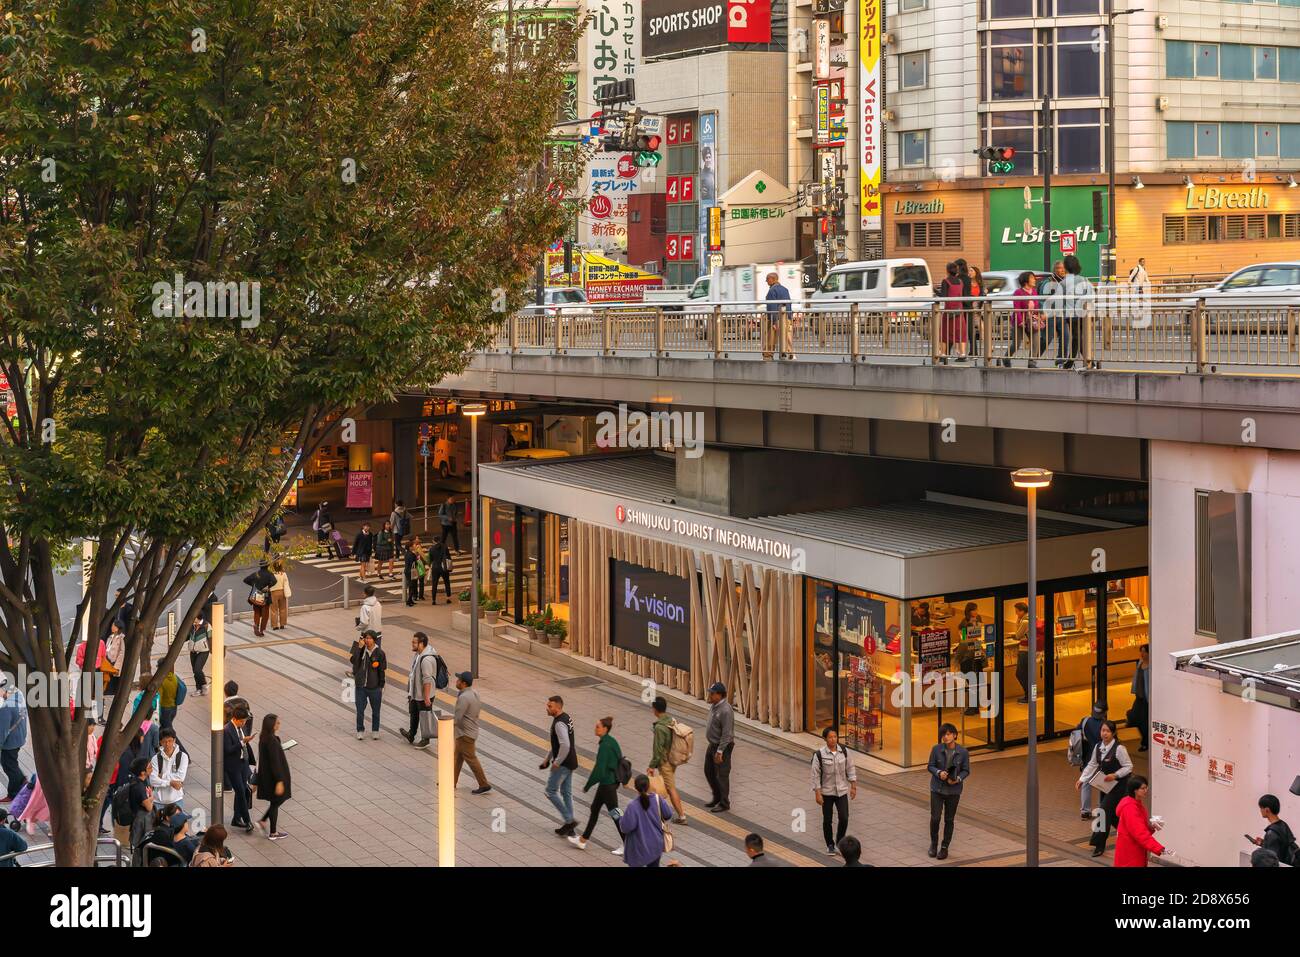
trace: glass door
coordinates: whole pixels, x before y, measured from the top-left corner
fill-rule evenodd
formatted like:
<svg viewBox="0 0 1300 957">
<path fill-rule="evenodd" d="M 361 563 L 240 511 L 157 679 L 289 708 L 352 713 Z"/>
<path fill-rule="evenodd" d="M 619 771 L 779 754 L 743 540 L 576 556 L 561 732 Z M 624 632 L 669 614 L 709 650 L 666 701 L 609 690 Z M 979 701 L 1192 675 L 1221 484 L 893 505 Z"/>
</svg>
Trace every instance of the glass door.
<svg viewBox="0 0 1300 957">
<path fill-rule="evenodd" d="M 1013 744 L 1028 741 L 1028 699 L 1031 664 L 1029 660 L 1028 603 L 1025 596 L 1003 599 L 1002 625 L 1001 696 L 1002 744 Z M 1048 700 L 1043 683 L 1044 639 L 1046 628 L 1044 620 L 1045 606 L 1044 596 L 1040 593 L 1036 598 L 1036 629 L 1038 637 L 1038 649 L 1037 660 L 1034 664 L 1038 694 L 1036 736 L 1042 736 L 1046 726 L 1046 705 Z"/>
<path fill-rule="evenodd" d="M 516 581 L 515 620 L 520 623 L 527 616 L 542 610 L 541 591 L 542 558 L 541 515 L 537 510 L 521 507 L 518 511 L 518 526 L 516 566 L 519 570 Z"/>
<path fill-rule="evenodd" d="M 1056 591 L 1051 595 L 1053 612 L 1050 674 L 1051 728 L 1054 734 L 1067 734 L 1090 714 L 1094 701 L 1104 698 L 1099 689 L 1099 625 L 1097 613 L 1096 588 Z"/>
</svg>

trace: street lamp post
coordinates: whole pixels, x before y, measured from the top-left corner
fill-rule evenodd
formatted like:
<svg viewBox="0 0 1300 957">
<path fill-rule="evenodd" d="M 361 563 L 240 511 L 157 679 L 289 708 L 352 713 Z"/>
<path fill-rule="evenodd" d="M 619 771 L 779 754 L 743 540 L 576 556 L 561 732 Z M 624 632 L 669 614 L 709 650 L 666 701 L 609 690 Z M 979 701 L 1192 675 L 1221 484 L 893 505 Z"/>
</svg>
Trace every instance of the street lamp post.
<svg viewBox="0 0 1300 957">
<path fill-rule="evenodd" d="M 1028 753 L 1026 791 L 1026 867 L 1039 866 L 1039 789 L 1037 751 L 1037 698 L 1038 652 L 1036 610 L 1037 592 L 1036 586 L 1037 570 L 1036 540 L 1037 536 L 1037 489 L 1050 487 L 1053 475 L 1049 470 L 1033 467 L 1018 469 L 1012 473 L 1013 486 L 1027 491 L 1028 601 L 1028 638 L 1029 642 L 1027 675 L 1028 727 Z"/>
<path fill-rule="evenodd" d="M 486 413 L 487 406 L 479 401 L 462 405 L 462 413 L 470 419 L 471 425 L 471 588 L 470 615 L 470 673 L 476 680 L 479 676 L 479 610 L 478 603 L 480 574 L 479 559 L 479 533 L 480 525 L 477 463 L 478 441 L 478 418 Z"/>
<path fill-rule="evenodd" d="M 1130 8 L 1118 11 L 1112 9 L 1107 15 L 1106 49 L 1107 101 L 1107 155 L 1108 185 L 1107 260 L 1103 267 L 1108 270 L 1106 275 L 1113 276 L 1117 265 L 1116 258 L 1117 241 L 1116 228 L 1116 164 L 1115 137 L 1116 117 L 1115 102 L 1114 31 L 1115 20 L 1119 17 L 1143 12 L 1143 8 Z"/>
<path fill-rule="evenodd" d="M 211 666 L 210 702 L 211 752 L 212 771 L 211 782 L 211 825 L 223 824 L 224 808 L 223 790 L 224 776 L 223 746 L 224 716 L 224 603 L 216 602 L 208 607 L 210 618 L 211 633 L 209 643 Z"/>
</svg>

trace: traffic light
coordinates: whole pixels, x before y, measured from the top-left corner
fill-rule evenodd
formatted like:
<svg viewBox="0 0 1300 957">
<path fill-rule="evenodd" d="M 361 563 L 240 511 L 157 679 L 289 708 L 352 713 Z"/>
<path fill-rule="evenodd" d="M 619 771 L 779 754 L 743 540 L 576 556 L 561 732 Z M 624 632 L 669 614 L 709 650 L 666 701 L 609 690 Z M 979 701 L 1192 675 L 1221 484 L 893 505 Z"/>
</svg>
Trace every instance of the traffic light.
<svg viewBox="0 0 1300 957">
<path fill-rule="evenodd" d="M 988 173 L 993 174 L 1009 174 L 1016 171 L 1016 148 L 1007 146 L 988 146 L 975 151 L 977 155 L 988 162 Z"/>
<path fill-rule="evenodd" d="M 661 136 L 654 134 L 640 134 L 636 137 L 635 146 L 635 162 L 638 167 L 653 167 L 658 165 L 662 158 L 658 150 L 661 143 Z"/>
</svg>

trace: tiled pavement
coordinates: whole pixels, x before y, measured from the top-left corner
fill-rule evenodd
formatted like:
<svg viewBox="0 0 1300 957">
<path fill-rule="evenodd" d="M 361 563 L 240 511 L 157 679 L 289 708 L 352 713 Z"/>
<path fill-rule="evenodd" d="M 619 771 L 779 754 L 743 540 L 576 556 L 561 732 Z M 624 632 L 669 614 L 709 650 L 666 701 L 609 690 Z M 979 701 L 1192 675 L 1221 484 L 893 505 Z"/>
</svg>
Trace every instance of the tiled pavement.
<svg viewBox="0 0 1300 957">
<path fill-rule="evenodd" d="M 355 611 L 339 608 L 291 615 L 289 629 L 256 640 L 245 620 L 228 626 L 227 674 L 253 706 L 256 726 L 272 710 L 281 717 L 281 737 L 299 742 L 287 753 L 293 774 L 293 799 L 281 810 L 281 825 L 292 837 L 274 844 L 257 835 L 233 834 L 229 843 L 239 863 L 247 865 L 429 865 L 437 863 L 435 752 L 414 750 L 395 732 L 405 724 L 405 680 L 411 631 L 424 629 L 453 672 L 468 667 L 468 638 L 451 631 L 449 606 L 405 608 L 387 601 L 384 645 L 391 659 L 380 741 L 355 739 L 353 706 L 343 687 Z M 457 791 L 457 864 L 469 866 L 620 866 L 612 823 L 603 816 L 585 853 L 552 834 L 559 818 L 543 794 L 546 773 L 537 768 L 546 748 L 545 698 L 561 692 L 578 731 L 582 767 L 574 774 L 575 816 L 585 823 L 587 802 L 581 792 L 594 752 L 593 724 L 602 715 L 614 716 L 614 734 L 637 768 L 649 761 L 650 715 L 636 690 L 585 675 L 559 661 L 526 655 L 505 639 L 483 639 L 478 688 L 485 702 L 479 752 L 494 791 L 472 797 L 473 777 L 466 768 Z M 752 829 L 764 835 L 771 853 L 787 864 L 815 866 L 837 863 L 823 853 L 819 810 L 810 792 L 808 759 L 791 754 L 789 745 L 740 727 L 732 776 L 733 812 L 712 816 L 704 808 L 708 793 L 700 762 L 704 724 L 700 714 L 677 711 L 701 736 L 696 757 L 677 774 L 691 825 L 677 828 L 673 858 L 685 866 L 744 865 L 743 836 Z M 883 778 L 860 771 L 862 786 L 852 806 L 850 832 L 862 840 L 867 862 L 885 866 L 935 865 L 927 856 L 928 796 L 912 785 L 912 772 Z M 1023 840 L 1010 824 L 1016 811 L 1009 792 L 1024 782 L 1008 760 L 978 763 L 979 785 L 968 786 L 950 860 L 937 866 L 1013 866 L 1023 858 Z M 176 719 L 177 731 L 196 760 L 186 790 L 188 807 L 208 806 L 208 698 L 190 695 Z M 1044 841 L 1044 864 L 1086 864 L 1067 844 Z M 186 658 L 182 656 L 179 672 L 194 689 Z M 443 693 L 439 702 L 450 710 L 453 697 Z M 998 815 L 982 814 L 985 805 L 997 808 Z"/>
</svg>

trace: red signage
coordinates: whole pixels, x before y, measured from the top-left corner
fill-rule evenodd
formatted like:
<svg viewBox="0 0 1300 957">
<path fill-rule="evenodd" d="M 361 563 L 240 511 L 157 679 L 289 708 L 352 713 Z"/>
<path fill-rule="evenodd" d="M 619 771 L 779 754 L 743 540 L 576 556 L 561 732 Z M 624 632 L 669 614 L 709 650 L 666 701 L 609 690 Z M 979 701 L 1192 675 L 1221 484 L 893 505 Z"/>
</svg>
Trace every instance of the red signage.
<svg viewBox="0 0 1300 957">
<path fill-rule="evenodd" d="M 606 219 L 611 215 L 613 208 L 612 202 L 605 194 L 598 194 L 593 196 L 589 204 L 588 209 L 589 213 L 596 219 Z"/>
<path fill-rule="evenodd" d="M 346 509 L 363 509 L 368 510 L 373 507 L 373 473 L 369 471 L 349 471 L 347 476 Z"/>
<path fill-rule="evenodd" d="M 665 194 L 667 203 L 676 203 L 681 201 L 680 194 L 680 182 L 682 177 L 675 175 L 666 176 L 665 184 L 666 188 Z"/>
<path fill-rule="evenodd" d="M 683 175 L 679 177 L 679 201 L 685 203 L 694 201 L 694 188 L 695 178 L 691 175 Z"/>
<path fill-rule="evenodd" d="M 680 239 L 679 249 L 681 261 L 694 261 L 696 257 L 694 246 L 696 238 L 694 234 L 684 234 L 679 237 Z"/>
<path fill-rule="evenodd" d="M 732 43 L 771 43 L 771 0 L 728 0 L 728 41 Z"/>
<path fill-rule="evenodd" d="M 666 237 L 665 248 L 665 258 L 670 261 L 677 261 L 680 259 L 679 250 L 679 237 L 676 235 L 670 235 Z"/>
<path fill-rule="evenodd" d="M 619 177 L 626 178 L 631 178 L 636 176 L 638 169 L 633 158 L 630 154 L 625 154 L 620 156 L 617 162 L 617 173 Z"/>
<path fill-rule="evenodd" d="M 1061 234 L 1060 241 L 1060 249 L 1063 254 L 1073 254 L 1076 250 L 1076 235 L 1071 232 L 1066 232 Z"/>
<path fill-rule="evenodd" d="M 680 127 L 681 121 L 673 119 L 669 119 L 667 123 L 667 133 L 666 140 L 669 145 L 676 145 L 679 141 L 681 131 Z"/>
</svg>

